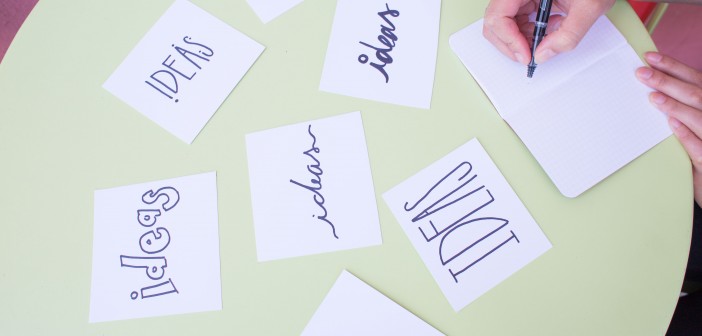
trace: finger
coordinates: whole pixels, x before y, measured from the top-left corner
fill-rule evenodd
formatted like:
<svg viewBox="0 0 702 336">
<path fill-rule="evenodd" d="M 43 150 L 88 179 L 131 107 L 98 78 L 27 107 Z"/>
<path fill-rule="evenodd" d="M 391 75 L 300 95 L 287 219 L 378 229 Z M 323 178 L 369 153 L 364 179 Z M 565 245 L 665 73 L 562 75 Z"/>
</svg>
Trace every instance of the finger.
<svg viewBox="0 0 702 336">
<path fill-rule="evenodd" d="M 521 32 L 525 37 L 529 42 L 532 39 L 535 25 L 534 22 L 530 22 L 528 16 L 519 16 L 521 17 L 517 17 L 517 24 Z"/>
<path fill-rule="evenodd" d="M 484 28 L 483 32 L 483 36 L 500 51 L 500 52 L 514 61 L 521 63 L 524 63 L 526 60 L 526 56 L 516 52 L 512 51 L 512 49 L 494 34 L 491 30 Z"/>
<path fill-rule="evenodd" d="M 492 20 L 493 27 L 488 26 L 486 20 L 486 26 L 484 26 L 483 34 L 485 38 L 498 48 L 498 50 L 512 59 L 524 64 L 529 63 L 529 47 L 525 35 L 521 33 L 519 28 L 514 20 L 509 18 L 500 18 Z"/>
<path fill-rule="evenodd" d="M 525 36 L 521 32 L 514 17 L 533 11 L 535 7 L 532 1 L 526 0 L 517 1 L 505 0 L 492 0 L 486 10 L 483 31 L 483 35 L 503 53 L 512 59 L 524 64 L 529 63 L 529 46 Z"/>
<path fill-rule="evenodd" d="M 486 8 L 485 15 L 486 18 L 495 17 L 514 17 L 518 15 L 528 15 L 536 10 L 538 0 L 491 0 Z"/>
<path fill-rule="evenodd" d="M 702 204 L 702 172 L 696 168 L 693 171 L 693 182 L 694 198 L 696 202 L 698 205 Z"/>
<path fill-rule="evenodd" d="M 680 121 L 674 118 L 669 118 L 668 121 L 670 127 L 677 138 L 689 156 L 693 169 L 694 198 L 698 205 L 702 204 L 702 140 L 684 124 Z"/>
<path fill-rule="evenodd" d="M 658 109 L 670 117 L 681 122 L 693 133 L 699 138 L 702 138 L 702 111 L 695 109 L 672 98 L 660 92 L 654 92 L 649 95 L 650 102 Z"/>
<path fill-rule="evenodd" d="M 560 26 L 562 22 L 565 17 L 564 15 L 556 14 L 550 16 L 546 32 L 548 34 L 550 34 L 557 30 Z"/>
<path fill-rule="evenodd" d="M 518 16 L 516 20 L 521 32 L 527 39 L 527 41 L 532 41 L 534 34 L 534 30 L 535 24 L 533 21 L 529 21 L 529 17 L 526 15 L 522 16 Z M 547 26 L 546 35 L 547 35 L 558 29 L 562 21 L 563 17 L 562 15 L 551 15 Z"/>
<path fill-rule="evenodd" d="M 557 30 L 545 37 L 543 41 L 537 49 L 535 56 L 537 63 L 541 63 L 560 53 L 569 51 L 575 48 L 598 18 L 612 6 L 608 2 L 604 3 L 601 1 L 574 1 L 563 8 L 567 12 L 567 16 L 563 18 Z"/>
<path fill-rule="evenodd" d="M 702 110 L 702 88 L 671 76 L 661 71 L 645 67 L 643 67 L 636 70 L 636 76 L 641 82 L 650 87 L 665 94 L 674 99 L 695 109 Z"/>
<path fill-rule="evenodd" d="M 696 173 L 697 174 L 702 171 L 702 140 L 683 123 L 675 118 L 669 118 L 668 122 L 676 137 L 680 142 L 690 158 Z"/>
<path fill-rule="evenodd" d="M 702 72 L 688 66 L 680 62 L 675 59 L 656 52 L 647 52 L 644 56 L 649 65 L 652 67 L 679 79 L 702 88 Z"/>
</svg>

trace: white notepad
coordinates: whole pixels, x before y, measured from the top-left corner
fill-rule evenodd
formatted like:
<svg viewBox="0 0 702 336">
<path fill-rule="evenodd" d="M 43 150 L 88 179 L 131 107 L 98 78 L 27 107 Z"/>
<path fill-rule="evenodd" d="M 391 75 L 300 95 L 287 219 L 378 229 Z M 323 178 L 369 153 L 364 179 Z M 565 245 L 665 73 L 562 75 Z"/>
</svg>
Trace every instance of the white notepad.
<svg viewBox="0 0 702 336">
<path fill-rule="evenodd" d="M 502 54 L 482 36 L 482 19 L 452 35 L 450 39 L 450 46 L 482 88 L 501 116 L 512 128 L 531 152 L 563 195 L 574 198 L 598 183 L 666 138 L 671 134 L 664 115 L 650 105 L 647 97 L 650 90 L 635 79 L 634 70 L 643 65 L 637 54 L 607 18 L 603 16 L 594 25 L 575 50 L 559 55 L 538 67 L 532 79 L 526 77 L 526 66 L 512 61 Z"/>
</svg>

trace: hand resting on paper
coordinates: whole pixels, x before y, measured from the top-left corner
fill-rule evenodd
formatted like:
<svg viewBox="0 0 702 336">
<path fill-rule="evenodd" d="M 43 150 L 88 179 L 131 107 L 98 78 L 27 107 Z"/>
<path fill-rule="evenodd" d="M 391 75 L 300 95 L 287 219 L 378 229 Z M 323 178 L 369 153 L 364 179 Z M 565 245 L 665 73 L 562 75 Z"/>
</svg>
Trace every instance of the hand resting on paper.
<svg viewBox="0 0 702 336">
<path fill-rule="evenodd" d="M 539 4 L 539 0 L 491 0 L 486 10 L 484 18 L 483 35 L 504 54 L 513 60 L 525 65 L 529 63 L 531 55 L 530 48 L 534 25 L 528 18 L 529 14 L 535 12 Z M 574 49 L 597 19 L 613 6 L 616 0 L 554 0 L 552 6 L 552 12 L 563 12 L 568 16 L 554 15 L 550 17 L 547 29 L 548 34 L 536 49 L 535 60 L 537 64 L 544 62 L 556 55 Z"/>
<path fill-rule="evenodd" d="M 651 67 L 642 67 L 636 70 L 636 75 L 639 80 L 656 91 L 650 94 L 649 98 L 652 104 L 668 116 L 668 122 L 675 135 L 682 144 L 691 159 L 693 170 L 694 196 L 698 205 L 702 205 L 702 72 L 693 69 L 670 57 L 654 52 L 645 53 L 645 59 Z"/>
</svg>

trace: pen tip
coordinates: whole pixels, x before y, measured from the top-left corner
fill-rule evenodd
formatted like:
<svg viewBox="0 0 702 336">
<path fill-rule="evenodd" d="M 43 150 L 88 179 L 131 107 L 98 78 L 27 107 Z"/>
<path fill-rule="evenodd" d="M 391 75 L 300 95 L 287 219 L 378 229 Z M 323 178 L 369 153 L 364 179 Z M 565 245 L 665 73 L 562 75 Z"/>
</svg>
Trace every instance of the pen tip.
<svg viewBox="0 0 702 336">
<path fill-rule="evenodd" d="M 537 68 L 534 66 L 528 66 L 527 76 L 528 78 L 532 78 L 535 70 Z"/>
</svg>

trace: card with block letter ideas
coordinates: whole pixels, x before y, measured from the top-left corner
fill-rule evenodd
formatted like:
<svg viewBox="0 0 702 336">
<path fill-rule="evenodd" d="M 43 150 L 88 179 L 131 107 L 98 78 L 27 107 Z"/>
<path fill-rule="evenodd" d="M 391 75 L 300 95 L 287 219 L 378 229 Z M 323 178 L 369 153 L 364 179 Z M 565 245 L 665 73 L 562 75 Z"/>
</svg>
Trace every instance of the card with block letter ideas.
<svg viewBox="0 0 702 336">
<path fill-rule="evenodd" d="M 458 311 L 551 248 L 551 244 L 478 141 L 473 139 L 386 193 L 383 197 L 453 308 Z"/>
<path fill-rule="evenodd" d="M 176 0 L 142 39 L 104 84 L 104 88 L 186 143 L 192 143 L 195 138 L 263 51 L 264 47 L 230 26 L 185 0 Z"/>
<path fill-rule="evenodd" d="M 221 310 L 221 293 L 218 224 L 216 172 L 100 190 L 94 192 L 94 228 L 92 280 L 89 323 L 198 312 Z"/>
<path fill-rule="evenodd" d="M 441 0 L 413 0 L 391 1 L 359 0 L 338 0 L 336 12 L 327 51 L 319 90 L 333 93 L 405 106 L 428 109 L 431 103 L 437 55 Z"/>
</svg>

